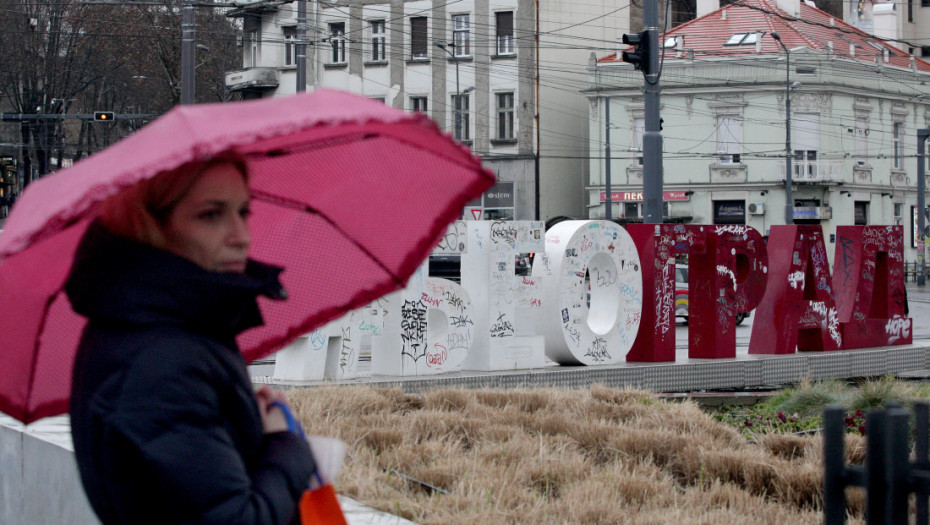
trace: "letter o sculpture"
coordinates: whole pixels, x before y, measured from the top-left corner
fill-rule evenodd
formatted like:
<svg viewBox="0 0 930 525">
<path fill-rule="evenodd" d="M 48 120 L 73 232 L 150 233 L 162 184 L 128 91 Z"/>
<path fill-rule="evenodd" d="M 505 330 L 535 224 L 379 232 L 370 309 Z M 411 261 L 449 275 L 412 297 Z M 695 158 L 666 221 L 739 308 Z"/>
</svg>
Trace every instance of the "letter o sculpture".
<svg viewBox="0 0 930 525">
<path fill-rule="evenodd" d="M 533 275 L 546 276 L 542 317 L 538 325 L 539 333 L 545 335 L 547 357 L 564 365 L 586 365 L 621 363 L 632 346 L 639 328 L 642 304 L 642 281 L 639 256 L 635 245 L 629 234 L 616 223 L 605 221 L 563 221 L 546 232 L 546 259 L 533 265 Z"/>
</svg>

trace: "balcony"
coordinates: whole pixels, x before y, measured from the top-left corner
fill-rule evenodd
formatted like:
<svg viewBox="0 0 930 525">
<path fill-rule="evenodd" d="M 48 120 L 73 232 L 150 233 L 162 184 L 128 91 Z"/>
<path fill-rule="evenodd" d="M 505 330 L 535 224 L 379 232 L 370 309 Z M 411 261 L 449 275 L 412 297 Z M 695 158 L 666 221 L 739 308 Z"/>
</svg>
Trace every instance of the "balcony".
<svg viewBox="0 0 930 525">
<path fill-rule="evenodd" d="M 818 184 L 827 183 L 837 183 L 843 181 L 843 161 L 839 160 L 800 160 L 792 159 L 792 183 L 799 183 Z M 779 166 L 779 174 L 783 179 L 785 174 L 785 165 Z"/>
<path fill-rule="evenodd" d="M 275 68 L 265 67 L 253 67 L 226 73 L 225 79 L 227 90 L 231 92 L 240 91 L 253 91 L 278 88 L 279 82 L 279 76 L 278 72 Z"/>
</svg>

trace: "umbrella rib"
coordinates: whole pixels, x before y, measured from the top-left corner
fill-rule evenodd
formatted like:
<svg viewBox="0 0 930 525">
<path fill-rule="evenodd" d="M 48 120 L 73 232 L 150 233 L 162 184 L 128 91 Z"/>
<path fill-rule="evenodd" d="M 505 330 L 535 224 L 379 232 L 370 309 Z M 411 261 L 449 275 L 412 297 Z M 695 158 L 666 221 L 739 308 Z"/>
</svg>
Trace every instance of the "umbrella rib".
<svg viewBox="0 0 930 525">
<path fill-rule="evenodd" d="M 347 234 L 343 229 L 326 214 L 316 209 L 301 202 L 253 189 L 251 192 L 253 197 L 261 201 L 281 207 L 293 209 L 317 215 L 327 222 L 329 225 L 342 234 L 344 238 L 365 254 L 371 260 L 393 279 L 396 284 L 403 286 L 405 283 L 400 279 L 364 246 L 355 239 Z"/>
<path fill-rule="evenodd" d="M 43 308 L 41 319 L 37 332 L 34 345 L 30 370 L 30 376 L 27 385 L 27 389 L 23 411 L 23 421 L 30 417 L 30 407 L 32 392 L 34 388 L 37 370 L 37 363 L 39 355 L 39 348 L 42 334 L 48 319 L 48 312 L 55 299 L 61 291 L 51 295 L 51 296 L 46 302 Z"/>
</svg>

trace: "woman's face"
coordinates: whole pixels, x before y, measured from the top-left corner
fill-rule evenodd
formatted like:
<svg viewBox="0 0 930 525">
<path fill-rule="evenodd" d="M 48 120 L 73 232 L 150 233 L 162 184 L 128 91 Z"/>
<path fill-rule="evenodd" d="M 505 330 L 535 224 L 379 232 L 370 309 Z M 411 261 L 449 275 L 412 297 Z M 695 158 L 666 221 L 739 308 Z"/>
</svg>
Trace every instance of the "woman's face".
<svg viewBox="0 0 930 525">
<path fill-rule="evenodd" d="M 247 219 L 250 213 L 249 192 L 243 176 L 233 164 L 225 163 L 210 166 L 169 214 L 163 230 L 166 243 L 165 250 L 188 259 L 205 269 L 220 272 L 244 272 L 250 240 Z"/>
</svg>

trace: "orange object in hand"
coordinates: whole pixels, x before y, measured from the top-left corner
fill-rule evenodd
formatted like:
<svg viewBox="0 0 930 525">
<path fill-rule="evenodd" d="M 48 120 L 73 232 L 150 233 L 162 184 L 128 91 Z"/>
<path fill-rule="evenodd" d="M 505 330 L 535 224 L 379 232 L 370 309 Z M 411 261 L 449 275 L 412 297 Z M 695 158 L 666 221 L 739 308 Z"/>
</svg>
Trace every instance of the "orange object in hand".
<svg viewBox="0 0 930 525">
<path fill-rule="evenodd" d="M 299 503 L 299 510 L 302 525 L 348 525 L 337 498 L 335 490 L 331 484 L 326 484 L 314 489 L 309 489 L 304 492 Z"/>
</svg>

